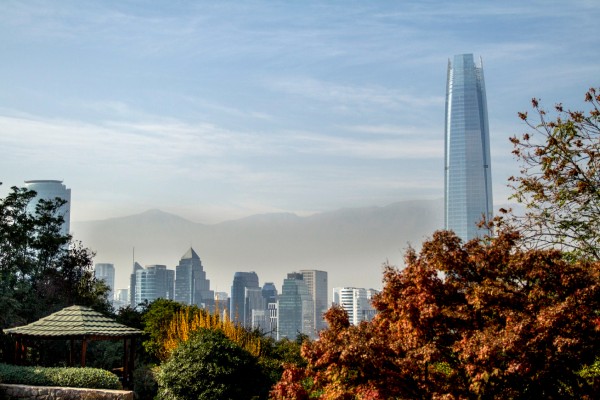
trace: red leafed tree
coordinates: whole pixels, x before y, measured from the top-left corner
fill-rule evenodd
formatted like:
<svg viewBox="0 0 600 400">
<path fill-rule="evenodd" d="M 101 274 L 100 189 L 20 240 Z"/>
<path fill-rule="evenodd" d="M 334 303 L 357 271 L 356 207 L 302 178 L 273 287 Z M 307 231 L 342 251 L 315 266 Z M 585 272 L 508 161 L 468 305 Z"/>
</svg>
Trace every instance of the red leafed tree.
<svg viewBox="0 0 600 400">
<path fill-rule="evenodd" d="M 407 252 L 405 269 L 385 267 L 383 291 L 373 300 L 378 313 L 372 322 L 351 326 L 343 310 L 333 307 L 326 315 L 329 325 L 317 341 L 305 343 L 301 352 L 309 364 L 304 370 L 288 369 L 271 394 L 273 399 L 467 399 L 594 398 L 593 387 L 577 374 L 584 366 L 592 364 L 600 346 L 600 281 L 598 264 L 566 261 L 561 253 L 555 250 L 521 250 L 515 244 L 519 237 L 515 232 L 500 232 L 496 238 L 464 244 L 453 233 L 441 231 L 435 233 L 418 254 L 413 249 Z"/>
</svg>

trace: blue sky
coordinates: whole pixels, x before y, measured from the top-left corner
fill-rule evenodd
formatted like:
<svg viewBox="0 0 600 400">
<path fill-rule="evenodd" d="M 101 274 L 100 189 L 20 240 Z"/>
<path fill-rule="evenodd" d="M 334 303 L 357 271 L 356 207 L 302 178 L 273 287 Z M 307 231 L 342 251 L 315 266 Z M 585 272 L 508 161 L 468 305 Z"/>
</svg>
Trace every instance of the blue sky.
<svg viewBox="0 0 600 400">
<path fill-rule="evenodd" d="M 472 53 L 483 58 L 489 111 L 495 203 L 507 202 L 506 178 L 519 170 L 507 138 L 525 129 L 515 114 L 529 108 L 531 97 L 539 97 L 549 109 L 557 101 L 573 108 L 582 108 L 584 91 L 600 84 L 600 4 L 596 1 L 452 1 L 334 1 L 328 2 L 234 1 L 3 1 L 0 5 L 0 163 L 2 192 L 29 179 L 62 179 L 72 190 L 72 220 L 92 220 L 137 213 L 156 207 L 197 221 L 210 223 L 259 213 L 284 211 L 304 214 L 346 207 L 381 206 L 404 199 L 437 198 L 443 197 L 443 144 L 446 61 L 455 54 Z"/>
</svg>

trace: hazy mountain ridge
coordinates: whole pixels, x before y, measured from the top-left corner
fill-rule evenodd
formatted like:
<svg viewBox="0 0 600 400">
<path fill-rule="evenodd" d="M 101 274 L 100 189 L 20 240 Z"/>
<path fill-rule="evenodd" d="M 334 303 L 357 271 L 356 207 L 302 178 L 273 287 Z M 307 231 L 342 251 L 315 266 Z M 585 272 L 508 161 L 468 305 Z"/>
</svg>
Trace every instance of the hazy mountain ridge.
<svg viewBox="0 0 600 400">
<path fill-rule="evenodd" d="M 279 287 L 287 273 L 301 269 L 320 269 L 328 271 L 330 286 L 342 286 L 381 287 L 381 264 L 387 260 L 398 265 L 409 242 L 417 248 L 425 238 L 443 226 L 443 200 L 400 201 L 383 207 L 342 209 L 303 217 L 290 213 L 262 214 L 210 225 L 193 222 L 179 216 L 153 209 L 136 215 L 99 221 L 77 222 L 72 223 L 75 238 L 98 253 L 94 261 L 115 263 L 117 288 L 126 287 L 135 251 L 135 260 L 143 264 L 164 264 L 173 269 L 191 245 L 200 255 L 213 289 L 229 292 L 234 272 L 255 270 L 258 274 L 261 282 L 272 281 Z"/>
</svg>

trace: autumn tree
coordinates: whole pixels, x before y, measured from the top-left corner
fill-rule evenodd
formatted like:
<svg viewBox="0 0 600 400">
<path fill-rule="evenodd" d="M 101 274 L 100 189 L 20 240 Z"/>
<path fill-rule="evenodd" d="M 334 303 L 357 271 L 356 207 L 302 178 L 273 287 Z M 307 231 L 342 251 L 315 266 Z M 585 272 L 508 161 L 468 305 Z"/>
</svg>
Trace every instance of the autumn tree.
<svg viewBox="0 0 600 400">
<path fill-rule="evenodd" d="M 583 256 L 596 260 L 600 258 L 600 90 L 592 88 L 585 94 L 585 102 L 589 106 L 587 111 L 572 111 L 559 104 L 554 107 L 554 114 L 542 108 L 537 98 L 532 100 L 534 116 L 530 116 L 527 112 L 519 113 L 520 118 L 528 125 L 529 131 L 519 136 L 511 137 L 514 148 L 513 152 L 521 164 L 520 176 L 510 177 L 511 186 L 515 190 L 512 198 L 525 206 L 525 216 L 513 216 L 512 221 L 522 234 L 525 240 L 531 247 L 540 248 L 558 247 L 576 256 Z"/>
<path fill-rule="evenodd" d="M 524 250 L 518 246 L 519 235 L 511 231 L 501 231 L 496 238 L 486 241 L 474 240 L 464 245 L 452 232 L 436 232 L 419 253 L 409 249 L 406 255 L 406 267 L 400 270 L 387 265 L 384 275 L 384 289 L 373 301 L 378 313 L 372 322 L 351 326 L 343 310 L 333 308 L 326 314 L 330 328 L 322 332 L 318 341 L 305 343 L 301 351 L 308 363 L 307 368 L 289 367 L 271 393 L 274 399 L 469 399 L 594 398 L 593 385 L 578 372 L 592 364 L 600 346 L 600 282 L 598 265 L 586 261 L 568 262 L 558 250 Z"/>
</svg>

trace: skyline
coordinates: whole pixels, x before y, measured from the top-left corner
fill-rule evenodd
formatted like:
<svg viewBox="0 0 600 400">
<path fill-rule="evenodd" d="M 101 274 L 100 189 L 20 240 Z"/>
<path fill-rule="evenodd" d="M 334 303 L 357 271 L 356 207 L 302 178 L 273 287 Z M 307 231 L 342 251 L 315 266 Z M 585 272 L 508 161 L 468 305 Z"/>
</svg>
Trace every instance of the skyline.
<svg viewBox="0 0 600 400">
<path fill-rule="evenodd" d="M 75 2 L 8 1 L 0 5 L 0 47 L 7 62 L 0 64 L 0 109 L 2 193 L 31 179 L 61 179 L 72 191 L 72 221 L 96 220 L 135 214 L 157 208 L 198 222 L 213 223 L 268 212 L 291 212 L 303 215 L 349 207 L 384 206 L 400 200 L 444 198 L 444 103 L 447 60 L 455 54 L 472 53 L 484 59 L 493 170 L 494 209 L 508 198 L 507 178 L 519 171 L 508 138 L 525 130 L 516 112 L 530 110 L 530 99 L 537 96 L 548 110 L 558 101 L 572 108 L 582 107 L 584 92 L 596 85 L 600 55 L 591 50 L 599 47 L 595 28 L 600 8 L 594 1 L 513 3 L 485 4 L 478 2 L 312 2 L 297 4 L 255 1 L 209 3 Z"/>
</svg>

